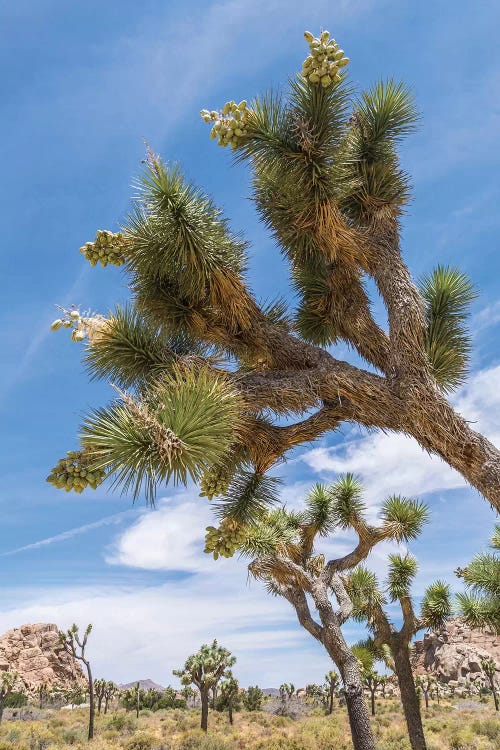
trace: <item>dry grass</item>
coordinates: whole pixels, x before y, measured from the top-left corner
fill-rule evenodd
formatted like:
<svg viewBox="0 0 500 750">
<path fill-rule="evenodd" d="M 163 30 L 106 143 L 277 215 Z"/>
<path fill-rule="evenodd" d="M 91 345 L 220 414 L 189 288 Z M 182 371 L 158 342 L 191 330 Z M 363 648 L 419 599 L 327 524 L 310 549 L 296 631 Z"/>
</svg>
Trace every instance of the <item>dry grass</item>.
<svg viewBox="0 0 500 750">
<path fill-rule="evenodd" d="M 230 726 L 225 715 L 216 713 L 210 715 L 209 732 L 206 737 L 198 728 L 199 716 L 197 711 L 160 711 L 156 713 L 143 712 L 137 721 L 134 715 L 121 710 L 107 716 L 97 717 L 95 738 L 91 746 L 93 750 L 351 750 L 346 709 L 337 708 L 332 717 L 312 715 L 297 721 L 260 712 L 236 714 L 234 727 Z M 458 704 L 433 705 L 425 714 L 424 720 L 429 750 L 498 750 L 500 746 L 500 718 L 491 705 L 481 706 L 481 710 L 461 709 Z M 48 711 L 41 721 L 17 721 L 5 720 L 0 726 L 0 750 L 59 750 L 63 748 L 82 750 L 89 747 L 86 741 L 87 712 L 81 708 L 73 711 Z M 373 721 L 378 750 L 410 750 L 406 729 L 398 703 L 392 700 L 380 701 L 378 714 Z"/>
</svg>

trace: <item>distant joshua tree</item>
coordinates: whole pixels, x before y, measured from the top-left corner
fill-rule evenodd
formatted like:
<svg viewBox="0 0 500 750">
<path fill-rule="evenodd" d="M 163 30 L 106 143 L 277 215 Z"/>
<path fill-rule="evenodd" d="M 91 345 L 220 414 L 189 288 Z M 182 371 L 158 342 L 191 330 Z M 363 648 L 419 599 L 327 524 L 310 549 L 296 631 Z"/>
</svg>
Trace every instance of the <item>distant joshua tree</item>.
<svg viewBox="0 0 500 750">
<path fill-rule="evenodd" d="M 104 714 L 107 714 L 110 701 L 111 701 L 118 692 L 118 686 L 112 681 L 106 681 L 104 689 Z"/>
<path fill-rule="evenodd" d="M 59 639 L 65 651 L 74 659 L 81 661 L 86 666 L 89 690 L 89 715 L 88 740 L 93 739 L 94 733 L 94 717 L 95 713 L 94 696 L 94 685 L 90 663 L 86 656 L 86 649 L 88 638 L 92 630 L 92 624 L 88 625 L 82 638 L 80 637 L 78 626 L 75 623 L 67 632 L 59 631 Z"/>
<path fill-rule="evenodd" d="M 0 676 L 0 722 L 1 724 L 6 698 L 13 692 L 20 675 L 15 671 L 3 671 Z"/>
<path fill-rule="evenodd" d="M 256 686 L 249 686 L 244 693 L 242 698 L 245 709 L 250 712 L 257 711 L 261 711 L 264 698 L 264 694 L 260 687 Z"/>
<path fill-rule="evenodd" d="M 101 713 L 101 709 L 105 694 L 106 680 L 102 679 L 94 680 L 94 693 L 97 705 L 97 711 L 99 715 Z"/>
<path fill-rule="evenodd" d="M 221 698 L 227 707 L 229 721 L 232 726 L 233 724 L 233 709 L 239 695 L 239 685 L 238 680 L 234 678 L 231 671 L 228 671 L 224 679 L 220 684 L 220 694 Z"/>
<path fill-rule="evenodd" d="M 483 671 L 487 677 L 493 697 L 494 701 L 495 709 L 498 713 L 499 709 L 499 701 L 495 681 L 497 669 L 496 663 L 493 658 L 489 658 L 481 661 L 481 667 Z"/>
<path fill-rule="evenodd" d="M 330 670 L 325 676 L 328 699 L 328 713 L 330 716 L 333 712 L 334 698 L 339 686 L 340 680 L 339 674 L 335 670 Z"/>
<path fill-rule="evenodd" d="M 236 659 L 227 649 L 220 647 L 215 639 L 211 645 L 203 645 L 197 653 L 188 657 L 182 669 L 173 670 L 173 674 L 179 677 L 183 685 L 194 684 L 200 692 L 201 704 L 201 729 L 206 732 L 208 727 L 209 694 L 222 678 L 228 676 L 230 668 L 235 664 Z"/>
</svg>

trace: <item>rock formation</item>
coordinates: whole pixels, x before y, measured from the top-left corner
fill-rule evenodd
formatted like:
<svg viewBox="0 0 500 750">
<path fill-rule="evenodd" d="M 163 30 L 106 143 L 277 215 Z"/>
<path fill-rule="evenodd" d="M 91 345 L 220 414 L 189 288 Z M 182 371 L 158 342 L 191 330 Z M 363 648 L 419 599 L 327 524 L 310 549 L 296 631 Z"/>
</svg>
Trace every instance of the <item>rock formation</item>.
<svg viewBox="0 0 500 750">
<path fill-rule="evenodd" d="M 481 668 L 481 660 L 491 658 L 497 663 L 497 680 L 500 685 L 500 636 L 488 630 L 480 631 L 469 628 L 459 617 L 450 621 L 438 631 L 426 633 L 423 640 L 415 641 L 414 648 L 413 667 L 416 674 L 431 674 L 441 682 L 456 687 L 466 687 L 472 685 L 479 687 L 486 684 L 486 680 Z"/>
<path fill-rule="evenodd" d="M 0 672 L 8 670 L 17 671 L 27 690 L 32 693 L 38 686 L 45 684 L 49 687 L 56 685 L 67 688 L 76 684 L 87 685 L 79 663 L 70 657 L 59 644 L 58 627 L 54 624 L 39 623 L 25 625 L 8 631 L 0 637 Z"/>
</svg>

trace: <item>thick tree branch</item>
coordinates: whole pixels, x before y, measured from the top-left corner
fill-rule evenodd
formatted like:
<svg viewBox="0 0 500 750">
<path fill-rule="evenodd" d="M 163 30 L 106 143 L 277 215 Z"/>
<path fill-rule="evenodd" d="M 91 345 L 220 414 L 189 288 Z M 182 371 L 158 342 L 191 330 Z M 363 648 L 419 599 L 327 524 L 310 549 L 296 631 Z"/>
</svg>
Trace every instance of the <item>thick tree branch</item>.
<svg viewBox="0 0 500 750">
<path fill-rule="evenodd" d="M 281 595 L 291 603 L 295 610 L 300 624 L 316 639 L 321 642 L 323 641 L 323 634 L 324 628 L 314 620 L 311 615 L 305 592 L 299 588 L 288 586 L 286 587 L 278 587 Z"/>
<path fill-rule="evenodd" d="M 340 625 L 344 624 L 352 614 L 353 606 L 352 602 L 346 590 L 341 577 L 337 572 L 331 576 L 330 582 L 330 586 L 338 602 L 337 618 Z"/>
</svg>

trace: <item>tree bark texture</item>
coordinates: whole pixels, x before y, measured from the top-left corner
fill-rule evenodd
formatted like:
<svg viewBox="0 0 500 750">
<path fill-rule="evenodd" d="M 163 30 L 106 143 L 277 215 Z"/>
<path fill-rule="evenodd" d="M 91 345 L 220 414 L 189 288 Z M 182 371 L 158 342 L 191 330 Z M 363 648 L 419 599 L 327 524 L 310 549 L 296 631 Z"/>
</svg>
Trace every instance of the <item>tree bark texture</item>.
<svg viewBox="0 0 500 750">
<path fill-rule="evenodd" d="M 403 708 L 407 725 L 412 750 L 427 750 L 420 709 L 420 705 L 414 682 L 408 648 L 403 645 L 401 649 L 391 649 L 395 666 L 395 670 L 398 680 Z M 428 695 L 425 691 L 426 706 L 428 706 Z"/>
<path fill-rule="evenodd" d="M 208 723 L 209 701 L 209 695 L 207 690 L 200 691 L 201 703 L 201 728 L 204 732 L 208 732 Z"/>
<path fill-rule="evenodd" d="M 87 672 L 89 685 L 89 716 L 88 739 L 89 741 L 93 739 L 94 735 L 94 720 L 95 716 L 94 693 L 94 689 L 91 669 L 89 661 L 84 660 Z"/>
</svg>

